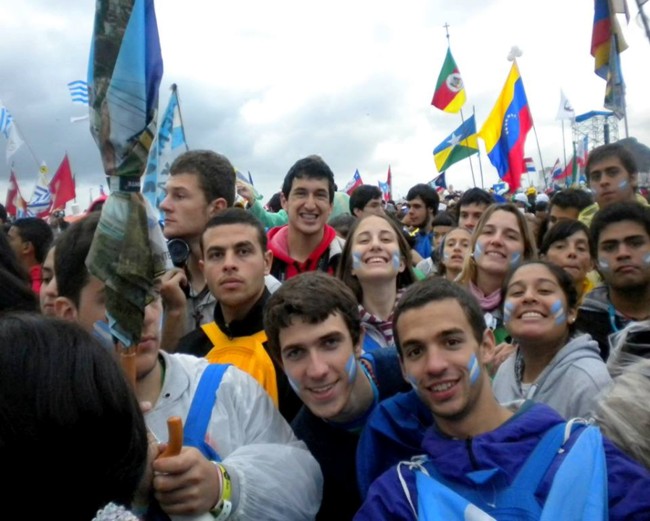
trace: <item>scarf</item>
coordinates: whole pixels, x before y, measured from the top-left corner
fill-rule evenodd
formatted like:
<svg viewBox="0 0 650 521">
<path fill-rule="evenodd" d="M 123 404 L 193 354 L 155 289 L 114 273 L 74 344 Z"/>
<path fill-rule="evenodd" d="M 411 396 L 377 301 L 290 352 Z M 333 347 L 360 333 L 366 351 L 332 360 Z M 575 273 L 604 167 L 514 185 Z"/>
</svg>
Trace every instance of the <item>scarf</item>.
<svg viewBox="0 0 650 521">
<path fill-rule="evenodd" d="M 484 311 L 489 311 L 493 310 L 497 308 L 501 302 L 501 290 L 499 289 L 489 295 L 485 295 L 472 281 L 469 281 L 469 288 L 471 293 L 478 301 L 483 312 Z"/>
</svg>

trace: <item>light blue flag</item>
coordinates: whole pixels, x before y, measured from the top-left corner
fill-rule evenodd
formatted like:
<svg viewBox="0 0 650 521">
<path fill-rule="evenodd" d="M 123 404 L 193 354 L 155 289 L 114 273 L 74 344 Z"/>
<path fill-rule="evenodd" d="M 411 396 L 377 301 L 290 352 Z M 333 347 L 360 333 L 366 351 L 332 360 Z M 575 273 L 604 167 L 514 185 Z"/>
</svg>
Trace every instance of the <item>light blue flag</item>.
<svg viewBox="0 0 650 521">
<path fill-rule="evenodd" d="M 177 89 L 177 85 L 172 84 L 172 92 L 167 107 L 159 126 L 159 130 L 154 140 L 149 154 L 147 168 L 142 185 L 142 193 L 148 200 L 154 208 L 158 208 L 165 195 L 164 189 L 169 175 L 169 169 L 174 159 L 183 152 L 188 150 L 181 118 Z M 160 211 L 160 219 L 164 219 L 163 211 Z"/>
</svg>

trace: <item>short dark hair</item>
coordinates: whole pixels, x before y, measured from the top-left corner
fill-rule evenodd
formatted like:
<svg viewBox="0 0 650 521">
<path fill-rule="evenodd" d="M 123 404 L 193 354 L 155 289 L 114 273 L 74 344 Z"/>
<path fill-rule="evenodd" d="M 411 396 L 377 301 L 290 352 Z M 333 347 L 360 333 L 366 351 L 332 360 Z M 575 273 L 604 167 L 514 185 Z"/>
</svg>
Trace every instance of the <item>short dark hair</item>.
<svg viewBox="0 0 650 521">
<path fill-rule="evenodd" d="M 631 176 L 639 172 L 636 161 L 631 151 L 625 146 L 619 143 L 611 143 L 609 144 L 605 144 L 595 148 L 589 153 L 585 168 L 585 175 L 588 181 L 590 179 L 590 175 L 593 164 L 612 157 L 618 158 L 625 169 Z"/>
<path fill-rule="evenodd" d="M 352 215 L 348 213 L 344 213 L 335 216 L 330 219 L 328 223 L 332 228 L 334 228 L 338 235 L 345 239 L 348 237 L 352 225 L 356 222 L 357 218 Z"/>
<path fill-rule="evenodd" d="M 550 201 L 550 206 L 557 206 L 564 209 L 571 208 L 575 208 L 580 212 L 592 204 L 593 204 L 593 198 L 592 194 L 579 188 L 568 188 L 556 192 L 552 197 Z"/>
<path fill-rule="evenodd" d="M 562 219 L 546 232 L 543 238 L 539 251 L 539 255 L 545 255 L 554 243 L 568 238 L 576 233 L 581 231 L 584 232 L 588 240 L 589 251 L 592 258 L 596 258 L 596 248 L 591 239 L 589 228 L 583 223 L 576 220 Z"/>
<path fill-rule="evenodd" d="M 281 192 L 278 191 L 272 195 L 265 205 L 268 210 L 274 213 L 278 212 L 282 209 L 281 200 Z"/>
<path fill-rule="evenodd" d="M 440 199 L 438 193 L 430 186 L 427 184 L 421 183 L 415 185 L 409 189 L 406 198 L 407 201 L 411 201 L 419 196 L 427 208 L 432 209 L 434 214 L 437 214 Z"/>
<path fill-rule="evenodd" d="M 260 220 L 251 213 L 241 208 L 234 207 L 226 209 L 214 216 L 208 221 L 204 230 L 201 236 L 201 246 L 202 254 L 204 251 L 203 236 L 207 230 L 220 226 L 228 225 L 241 224 L 251 226 L 257 233 L 258 242 L 263 253 L 267 251 L 268 248 L 266 230 Z"/>
<path fill-rule="evenodd" d="M 490 206 L 494 201 L 492 197 L 489 193 L 482 189 L 477 187 L 473 187 L 463 192 L 456 206 L 459 208 L 473 204 L 483 205 Z"/>
<path fill-rule="evenodd" d="M 382 193 L 378 186 L 364 184 L 355 189 L 350 196 L 349 205 L 350 211 L 354 216 L 354 209 L 363 210 L 369 201 L 382 197 Z"/>
<path fill-rule="evenodd" d="M 315 155 L 311 155 L 296 161 L 289 170 L 284 179 L 282 187 L 282 193 L 287 200 L 290 194 L 294 179 L 325 179 L 328 183 L 329 199 L 330 205 L 333 201 L 336 188 L 333 172 L 324 160 L 319 156 Z"/>
<path fill-rule="evenodd" d="M 279 340 L 280 331 L 289 327 L 294 318 L 298 318 L 310 324 L 317 324 L 323 322 L 331 315 L 338 314 L 343 318 L 349 330 L 354 346 L 360 341 L 361 327 L 357 300 L 351 290 L 340 280 L 324 273 L 316 271 L 299 274 L 284 282 L 279 288 L 268 300 L 264 312 L 264 328 L 266 332 L 271 355 L 281 364 L 281 348 Z"/>
<path fill-rule="evenodd" d="M 624 221 L 629 221 L 634 222 L 644 227 L 646 232 L 650 237 L 650 208 L 637 203 L 622 202 L 613 204 L 600 210 L 595 214 L 590 227 L 591 239 L 597 252 L 599 238 L 603 230 L 609 225 Z"/>
<path fill-rule="evenodd" d="M 181 174 L 192 174 L 198 176 L 200 186 L 208 203 L 218 198 L 224 198 L 228 207 L 233 206 L 235 199 L 236 174 L 233 165 L 225 156 L 209 150 L 193 150 L 182 153 L 174 160 L 169 171 L 170 176 Z"/>
<path fill-rule="evenodd" d="M 458 302 L 466 317 L 472 329 L 472 333 L 477 341 L 481 344 L 486 327 L 484 316 L 476 299 L 461 285 L 441 277 L 430 277 L 423 280 L 416 282 L 407 289 L 396 306 L 393 316 L 393 333 L 399 356 L 403 357 L 397 326 L 398 320 L 404 312 L 425 306 L 430 303 L 450 299 Z M 444 321 L 444 316 L 439 318 Z"/>
<path fill-rule="evenodd" d="M 439 226 L 455 226 L 456 222 L 452 215 L 445 211 L 437 214 L 432 221 L 431 225 L 432 227 Z"/>
<path fill-rule="evenodd" d="M 8 215 L 6 209 L 4 205 L 0 204 L 0 221 L 6 222 Z"/>
<path fill-rule="evenodd" d="M 46 256 L 50 245 L 53 239 L 53 232 L 49 224 L 42 219 L 35 217 L 26 217 L 15 220 L 11 226 L 17 228 L 23 241 L 30 242 L 34 249 L 35 260 L 38 264 L 42 264 Z"/>
<path fill-rule="evenodd" d="M 88 255 L 101 214 L 97 212 L 92 212 L 85 217 L 75 222 L 62 233 L 57 240 L 57 247 L 55 255 L 54 269 L 59 296 L 69 298 L 78 308 L 82 289 L 89 283 L 89 273 L 85 263 Z"/>
<path fill-rule="evenodd" d="M 122 370 L 111 354 L 77 324 L 34 314 L 10 314 L 0 318 L 0 345 L 13 348 L 0 350 L 0 458 L 3 470 L 12 478 L 4 482 L 4 491 L 11 497 L 22 497 L 28 484 L 38 487 L 39 497 L 47 504 L 58 504 L 74 490 L 84 490 L 71 502 L 66 502 L 66 519 L 90 519 L 110 501 L 128 506 L 146 469 L 148 447 L 147 430 L 138 402 Z M 67 469 L 66 479 L 53 479 L 50 472 L 33 472 L 42 465 L 44 469 Z M 54 450 L 34 450 L 49 445 Z"/>
<path fill-rule="evenodd" d="M 15 252 L 12 248 L 5 231 L 0 228 L 0 267 L 4 268 L 9 273 L 29 285 L 31 285 L 31 278 L 26 268 L 18 259 Z"/>
</svg>

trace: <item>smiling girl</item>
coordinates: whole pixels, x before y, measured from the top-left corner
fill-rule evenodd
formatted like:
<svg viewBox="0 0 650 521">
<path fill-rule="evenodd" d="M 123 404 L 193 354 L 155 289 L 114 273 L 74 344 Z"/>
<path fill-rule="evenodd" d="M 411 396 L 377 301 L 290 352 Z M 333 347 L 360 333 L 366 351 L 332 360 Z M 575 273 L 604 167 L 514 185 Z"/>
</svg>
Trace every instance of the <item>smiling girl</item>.
<svg viewBox="0 0 650 521">
<path fill-rule="evenodd" d="M 394 345 L 392 325 L 393 310 L 402 290 L 416 280 L 412 267 L 409 247 L 398 226 L 387 216 L 370 215 L 355 222 L 351 228 L 344 248 L 336 276 L 352 289 L 358 299 L 361 321 L 365 331 L 363 343 L 364 352 Z"/>
<path fill-rule="evenodd" d="M 494 394 L 502 404 L 516 400 L 529 399 L 549 405 L 566 418 L 588 415 L 595 405 L 599 393 L 610 384 L 611 380 L 605 364 L 600 357 L 598 345 L 588 334 L 574 335 L 574 324 L 577 313 L 577 293 L 572 279 L 561 267 L 544 261 L 533 261 L 516 268 L 505 282 L 503 290 L 503 307 L 504 323 L 518 348 L 500 367 L 493 381 Z"/>
</svg>

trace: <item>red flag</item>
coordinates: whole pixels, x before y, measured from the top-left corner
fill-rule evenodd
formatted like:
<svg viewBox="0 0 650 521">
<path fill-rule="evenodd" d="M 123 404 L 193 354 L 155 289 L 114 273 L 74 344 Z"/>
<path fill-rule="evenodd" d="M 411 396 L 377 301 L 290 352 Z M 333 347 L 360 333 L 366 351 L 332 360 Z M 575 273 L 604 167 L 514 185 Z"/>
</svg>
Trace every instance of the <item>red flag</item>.
<svg viewBox="0 0 650 521">
<path fill-rule="evenodd" d="M 11 170 L 9 186 L 7 193 L 7 195 L 5 207 L 8 215 L 10 215 L 14 217 L 23 215 L 26 207 L 26 202 L 23 198 L 20 192 L 15 174 L 13 170 Z"/>
<path fill-rule="evenodd" d="M 392 179 L 391 168 L 389 164 L 387 176 L 387 181 L 386 183 L 388 187 L 388 193 L 384 195 L 387 196 L 387 201 L 392 199 Z"/>
<path fill-rule="evenodd" d="M 75 186 L 67 154 L 66 154 L 55 174 L 50 182 L 49 187 L 50 192 L 52 195 L 52 210 L 59 209 L 64 209 L 67 202 L 75 199 L 76 195 L 75 190 Z"/>
</svg>

